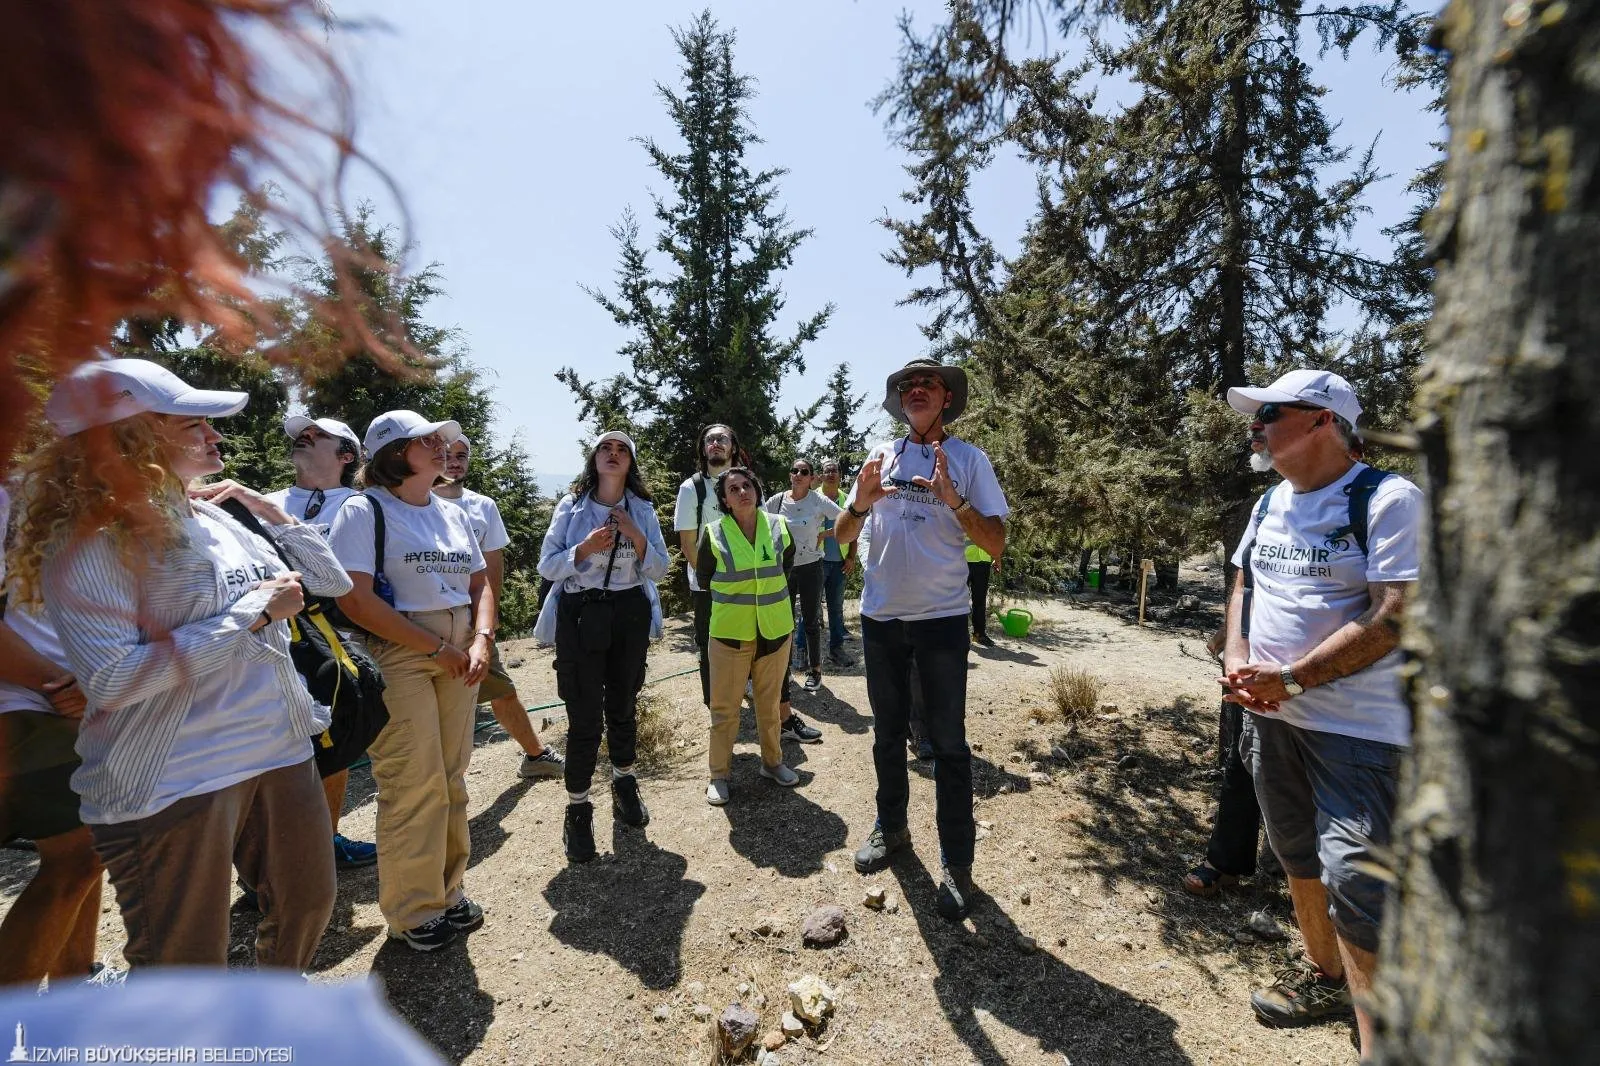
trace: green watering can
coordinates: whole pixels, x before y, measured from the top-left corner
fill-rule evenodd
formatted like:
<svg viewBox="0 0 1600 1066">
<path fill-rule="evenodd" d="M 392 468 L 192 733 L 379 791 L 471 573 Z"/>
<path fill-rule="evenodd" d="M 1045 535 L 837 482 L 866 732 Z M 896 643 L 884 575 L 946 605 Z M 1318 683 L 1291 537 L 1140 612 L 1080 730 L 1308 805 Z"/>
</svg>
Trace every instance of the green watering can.
<svg viewBox="0 0 1600 1066">
<path fill-rule="evenodd" d="M 1017 638 L 1025 637 L 1029 632 L 1033 618 L 1031 612 L 1018 608 L 1012 608 L 1003 615 L 996 611 L 992 613 L 999 620 L 1005 633 L 1008 637 Z"/>
</svg>

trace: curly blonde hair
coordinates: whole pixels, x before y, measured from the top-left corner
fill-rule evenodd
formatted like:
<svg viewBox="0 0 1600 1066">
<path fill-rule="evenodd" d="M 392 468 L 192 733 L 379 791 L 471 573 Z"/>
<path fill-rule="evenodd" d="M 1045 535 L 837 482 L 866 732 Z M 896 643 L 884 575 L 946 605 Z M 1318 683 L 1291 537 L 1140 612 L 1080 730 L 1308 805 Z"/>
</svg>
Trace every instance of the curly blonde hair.
<svg viewBox="0 0 1600 1066">
<path fill-rule="evenodd" d="M 166 434 L 161 416 L 138 415 L 52 441 L 35 452 L 25 463 L 20 477 L 19 508 L 10 571 L 18 596 L 28 604 L 41 601 L 40 575 L 46 557 L 68 543 L 104 531 L 111 532 L 126 559 L 134 564 L 136 554 L 170 547 L 179 537 L 179 502 L 184 499 L 185 485 L 170 469 Z"/>
</svg>

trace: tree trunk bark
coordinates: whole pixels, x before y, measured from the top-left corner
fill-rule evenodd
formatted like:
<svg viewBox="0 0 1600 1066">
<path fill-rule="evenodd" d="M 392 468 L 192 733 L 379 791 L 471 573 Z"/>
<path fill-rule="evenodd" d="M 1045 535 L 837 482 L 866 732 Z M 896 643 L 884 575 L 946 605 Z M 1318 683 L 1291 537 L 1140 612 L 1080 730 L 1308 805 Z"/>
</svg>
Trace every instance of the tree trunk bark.
<svg viewBox="0 0 1600 1066">
<path fill-rule="evenodd" d="M 1594 288 L 1600 273 L 1600 2 L 1454 0 L 1440 20 L 1452 61 L 1448 180 L 1431 236 L 1441 256 L 1430 360 L 1419 383 L 1418 422 L 1430 495 L 1422 573 L 1405 640 L 1422 665 L 1411 681 L 1416 740 L 1396 823 L 1395 888 L 1386 924 L 1377 1007 L 1380 1063 L 1600 1063 L 1600 569 L 1600 304 Z"/>
</svg>

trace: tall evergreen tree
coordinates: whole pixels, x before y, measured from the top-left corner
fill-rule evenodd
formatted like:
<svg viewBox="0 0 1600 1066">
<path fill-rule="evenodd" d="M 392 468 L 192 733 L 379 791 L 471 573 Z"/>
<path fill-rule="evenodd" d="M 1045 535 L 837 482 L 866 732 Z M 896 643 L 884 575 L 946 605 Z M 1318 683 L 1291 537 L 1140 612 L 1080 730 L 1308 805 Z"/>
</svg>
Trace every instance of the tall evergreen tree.
<svg viewBox="0 0 1600 1066">
<path fill-rule="evenodd" d="M 1370 151 L 1352 159 L 1323 113 L 1300 26 L 1314 23 L 1326 51 L 1347 48 L 1368 29 L 1409 55 L 1418 31 L 1399 3 L 1310 10 L 1295 2 L 1261 5 L 1250 0 L 1113 3 L 1095 11 L 1061 0 L 1048 4 L 1068 29 L 1086 16 L 1113 17 L 1116 46 L 1091 33 L 1087 60 L 1071 65 L 1058 55 L 1019 61 L 1007 54 L 1005 35 L 1016 12 L 1009 0 L 958 0 L 949 21 L 924 38 L 908 34 L 899 77 L 879 101 L 910 152 L 918 218 L 891 223 L 899 243 L 891 258 L 910 273 L 932 266 L 940 275 L 908 298 L 933 308 L 929 334 L 987 382 L 968 431 L 989 431 L 1026 516 L 1035 513 L 1041 536 L 1125 544 L 1138 551 L 1182 548 L 1195 537 L 1232 539 L 1254 498 L 1235 424 L 1222 415 L 1225 389 L 1299 365 L 1333 366 L 1365 390 L 1375 380 L 1407 383 L 1420 348 L 1391 342 L 1395 327 L 1416 309 L 1400 297 L 1419 290 L 1390 259 L 1359 252 L 1349 238 L 1375 174 Z M 1039 206 L 1017 261 L 1003 263 L 973 221 L 969 183 L 1004 144 L 1039 168 Z M 1091 71 L 1132 84 L 1127 105 L 1102 110 L 1086 81 Z M 1366 328 L 1341 333 L 1329 314 L 1341 302 L 1353 308 Z"/>
<path fill-rule="evenodd" d="M 866 429 L 857 427 L 858 416 L 869 394 L 854 395 L 848 365 L 840 362 L 830 376 L 825 394 L 819 400 L 819 410 L 825 410 L 820 424 L 810 440 L 806 450 L 817 463 L 829 458 L 838 460 L 845 476 L 853 474 L 864 460 L 868 450 Z"/>
<path fill-rule="evenodd" d="M 579 398 L 584 417 L 599 427 L 632 427 L 642 448 L 669 471 L 693 470 L 698 430 L 711 420 L 733 424 L 763 474 L 774 474 L 798 441 L 800 420 L 779 418 L 774 401 L 786 373 L 804 370 L 803 347 L 817 336 L 832 312 L 831 304 L 783 334 L 777 322 L 786 304 L 778 280 L 811 230 L 793 228 L 777 203 L 780 168 L 751 172 L 745 155 L 759 141 L 746 108 L 755 91 L 751 78 L 734 70 L 734 37 L 704 11 L 688 27 L 672 32 L 681 60 L 682 89 L 657 86 L 682 143 L 675 151 L 647 138 L 639 141 L 669 190 L 653 200 L 658 233 L 650 246 L 666 263 L 658 272 L 631 211 L 611 231 L 622 249 L 614 295 L 588 290 L 615 321 L 635 334 L 620 350 L 631 366 L 623 374 L 598 384 L 587 382 L 571 367 L 557 374 Z"/>
</svg>

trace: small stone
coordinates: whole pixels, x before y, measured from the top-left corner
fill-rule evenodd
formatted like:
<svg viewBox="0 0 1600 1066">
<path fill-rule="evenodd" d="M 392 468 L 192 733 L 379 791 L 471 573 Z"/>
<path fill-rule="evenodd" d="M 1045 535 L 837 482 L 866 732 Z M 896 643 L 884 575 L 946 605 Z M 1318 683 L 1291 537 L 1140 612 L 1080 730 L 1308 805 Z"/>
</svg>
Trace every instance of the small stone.
<svg viewBox="0 0 1600 1066">
<path fill-rule="evenodd" d="M 1008 757 L 1011 762 L 1020 763 L 1025 760 L 1025 756 L 1023 752 L 1019 751 L 1012 751 Z"/>
<path fill-rule="evenodd" d="M 837 1001 L 836 993 L 817 976 L 808 974 L 788 986 L 792 1011 L 795 1016 L 807 1022 L 819 1023 L 832 1012 Z"/>
<path fill-rule="evenodd" d="M 1026 852 L 1026 858 L 1028 862 L 1038 862 L 1038 854 L 1030 850 Z"/>
<path fill-rule="evenodd" d="M 973 947 L 981 949 L 986 949 L 990 947 L 992 942 L 984 934 L 978 932 L 971 935 L 970 942 Z"/>
<path fill-rule="evenodd" d="M 1024 934 L 1019 934 L 1016 939 L 1016 945 L 1019 950 L 1026 954 L 1030 954 L 1035 953 L 1038 949 L 1038 942 L 1034 937 Z"/>
<path fill-rule="evenodd" d="M 1117 764 L 1118 768 L 1126 770 L 1130 770 L 1136 768 L 1139 764 L 1138 756 L 1131 754 L 1127 754 L 1118 759 Z"/>
<path fill-rule="evenodd" d="M 899 900 L 891 894 L 886 897 L 884 908 L 885 912 L 891 914 L 897 914 L 900 908 Z"/>
<path fill-rule="evenodd" d="M 880 886 L 871 886 L 866 890 L 863 900 L 863 906 L 873 910 L 881 910 L 885 907 L 887 895 L 885 889 Z"/>
<path fill-rule="evenodd" d="M 1030 784 L 1034 786 L 1047 786 L 1052 783 L 1052 778 L 1049 773 L 1041 771 L 1030 772 L 1029 778 Z"/>
<path fill-rule="evenodd" d="M 667 1004 L 663 1003 L 656 1006 L 651 1014 L 656 1022 L 664 1022 L 670 1019 L 671 1013 L 671 1007 Z"/>
<path fill-rule="evenodd" d="M 513 954 L 509 957 L 509 961 L 516 962 L 522 960 L 524 956 L 522 952 L 518 952 Z"/>
<path fill-rule="evenodd" d="M 1045 764 L 1040 761 L 1036 760 L 1029 763 L 1029 768 L 1031 772 L 1042 772 L 1046 770 Z"/>
<path fill-rule="evenodd" d="M 756 1036 L 759 1018 L 754 1012 L 739 1004 L 731 1004 L 723 1011 L 718 1021 L 719 1038 L 723 1049 L 730 1058 L 738 1056 L 749 1046 Z"/>
<path fill-rule="evenodd" d="M 540 1001 L 542 1007 L 549 1007 L 553 1001 L 553 996 L 547 993 L 542 996 Z"/>
<path fill-rule="evenodd" d="M 782 1048 L 787 1041 L 785 1035 L 779 1030 L 773 1030 L 766 1033 L 762 1041 L 763 1048 L 768 1051 L 775 1051 Z"/>
<path fill-rule="evenodd" d="M 1019 902 L 1024 905 L 1028 905 L 1031 904 L 1031 890 L 1024 886 L 1019 893 Z"/>
<path fill-rule="evenodd" d="M 1234 941 L 1242 945 L 1247 945 L 1256 943 L 1256 939 L 1249 931 L 1238 931 L 1233 934 Z"/>
<path fill-rule="evenodd" d="M 742 981 L 737 987 L 738 995 L 742 997 L 748 993 L 750 989 L 750 985 Z"/>
<path fill-rule="evenodd" d="M 752 1001 L 754 1007 L 758 1010 L 763 1010 L 766 1006 L 768 1001 L 764 994 L 757 992 Z"/>
<path fill-rule="evenodd" d="M 805 1034 L 805 1025 L 793 1012 L 787 1011 L 781 1016 L 780 1027 L 782 1035 L 792 1038 L 797 1038 Z"/>
<path fill-rule="evenodd" d="M 693 1012 L 696 1019 L 702 1021 L 709 1020 L 714 1012 L 710 1006 L 702 1003 L 694 1005 Z"/>
<path fill-rule="evenodd" d="M 687 985 L 686 990 L 690 996 L 698 1000 L 705 993 L 705 986 L 703 982 L 697 981 L 693 981 Z"/>
<path fill-rule="evenodd" d="M 993 917 L 992 922 L 995 928 L 1003 932 L 1009 931 L 1013 929 L 1014 925 L 1008 917 L 1003 914 L 998 914 Z"/>
<path fill-rule="evenodd" d="M 802 940 L 805 945 L 815 947 L 829 947 L 839 942 L 846 934 L 846 915 L 840 907 L 830 905 L 819 908 L 808 915 L 802 926 Z"/>
<path fill-rule="evenodd" d="M 1057 938 L 1056 942 L 1057 946 L 1064 947 L 1068 946 L 1068 936 L 1062 935 Z"/>
<path fill-rule="evenodd" d="M 995 827 L 993 821 L 984 820 L 980 820 L 976 823 L 978 828 L 986 830 L 991 830 Z"/>
<path fill-rule="evenodd" d="M 972 750 L 981 752 L 983 749 L 983 744 L 980 742 L 971 742 L 970 746 Z"/>
<path fill-rule="evenodd" d="M 981 840 L 985 839 L 991 834 L 991 830 L 980 824 L 975 830 L 975 840 Z"/>
<path fill-rule="evenodd" d="M 783 935 L 785 928 L 782 919 L 775 915 L 766 915 L 757 920 L 751 930 L 755 935 L 763 937 L 773 937 Z"/>
<path fill-rule="evenodd" d="M 1060 761 L 1069 761 L 1071 757 L 1069 753 L 1064 748 L 1059 745 L 1054 745 L 1051 749 L 1050 754 L 1053 759 Z"/>
<path fill-rule="evenodd" d="M 513 669 L 522 667 L 525 663 L 525 659 L 520 657 L 511 657 L 504 662 L 506 666 Z"/>
<path fill-rule="evenodd" d="M 996 790 L 997 795 L 1005 795 L 1010 794 L 1014 791 L 1010 782 L 1004 782 Z"/>
<path fill-rule="evenodd" d="M 1070 896 L 1074 899 L 1079 899 L 1081 895 L 1080 889 L 1076 886 L 1071 886 L 1069 889 Z"/>
<path fill-rule="evenodd" d="M 1265 940 L 1275 941 L 1287 939 L 1287 933 L 1273 916 L 1263 910 L 1252 913 L 1248 920 L 1248 927 L 1251 933 Z"/>
<path fill-rule="evenodd" d="M 1118 704 L 1114 702 L 1105 701 L 1100 703 L 1098 709 L 1100 713 L 1107 714 L 1113 714 L 1117 713 L 1119 709 Z"/>
</svg>

